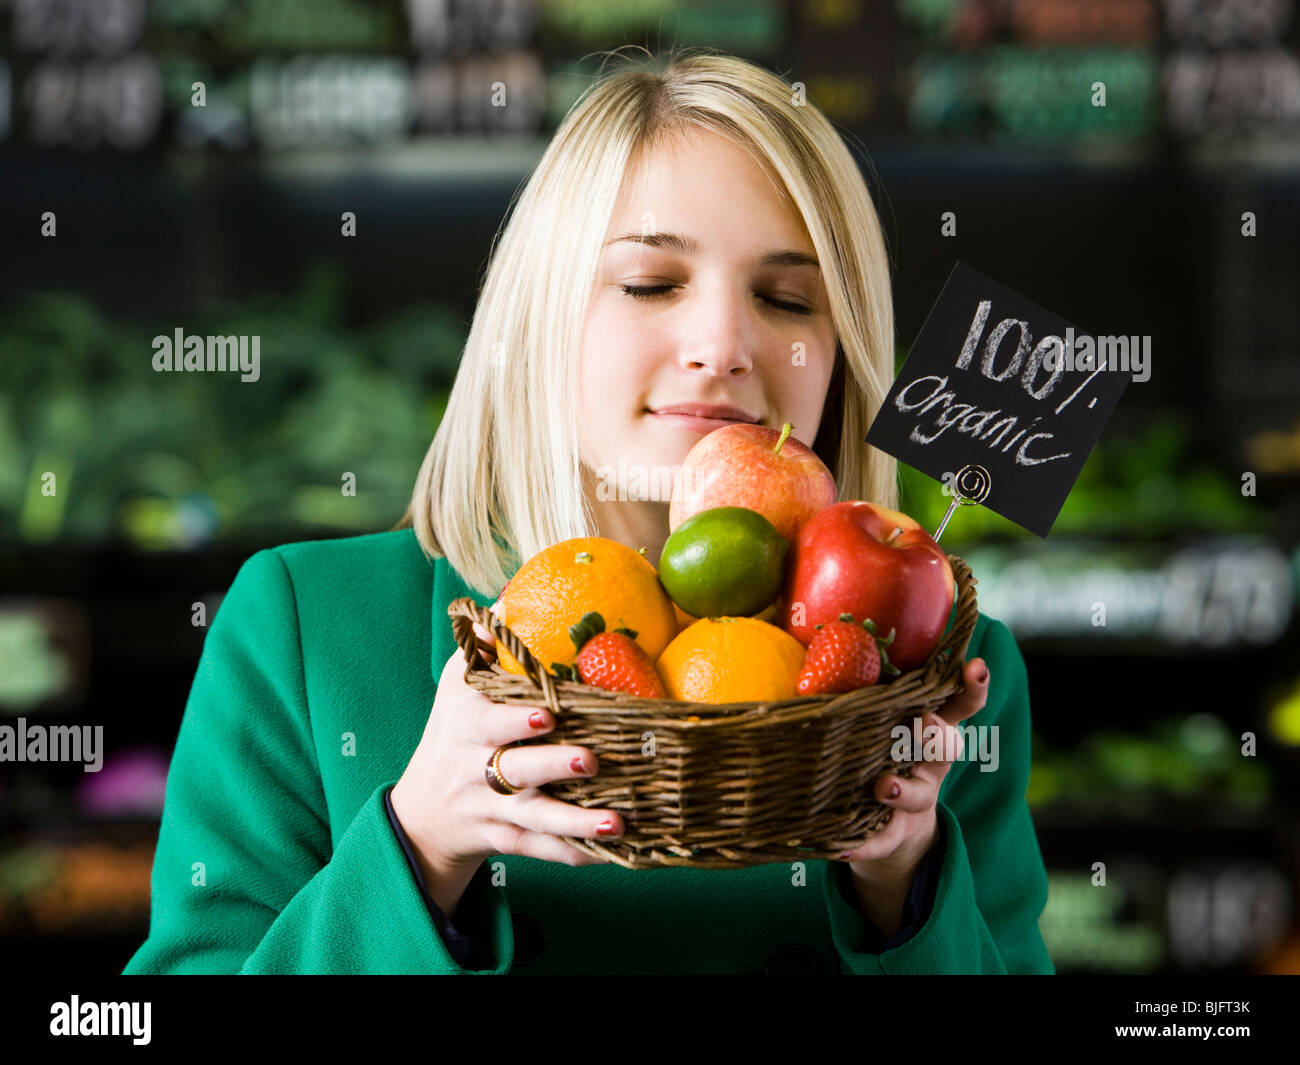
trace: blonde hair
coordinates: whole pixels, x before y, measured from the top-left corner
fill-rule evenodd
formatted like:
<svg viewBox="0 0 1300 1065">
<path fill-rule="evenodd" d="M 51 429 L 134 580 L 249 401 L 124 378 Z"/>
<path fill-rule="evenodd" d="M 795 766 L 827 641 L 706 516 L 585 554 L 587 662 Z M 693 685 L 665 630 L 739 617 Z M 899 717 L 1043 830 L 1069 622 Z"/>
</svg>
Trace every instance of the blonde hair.
<svg viewBox="0 0 1300 1065">
<path fill-rule="evenodd" d="M 862 174 L 835 128 L 816 107 L 802 102 L 779 76 L 740 58 L 703 49 L 690 49 L 667 56 L 664 70 L 638 60 L 593 82 L 570 109 L 494 239 L 483 287 L 444 415 L 420 468 L 410 503 L 396 528 L 413 527 L 427 556 L 444 556 L 472 589 L 495 596 L 521 560 L 560 540 L 597 534 L 579 459 L 576 365 L 585 312 L 606 230 L 628 167 L 668 136 L 696 126 L 721 134 L 771 165 L 804 220 L 819 260 L 839 344 L 815 449 L 835 476 L 840 499 L 865 499 L 897 508 L 897 460 L 863 442 L 868 428 L 894 379 L 894 324 L 888 258 L 882 228 Z"/>
</svg>

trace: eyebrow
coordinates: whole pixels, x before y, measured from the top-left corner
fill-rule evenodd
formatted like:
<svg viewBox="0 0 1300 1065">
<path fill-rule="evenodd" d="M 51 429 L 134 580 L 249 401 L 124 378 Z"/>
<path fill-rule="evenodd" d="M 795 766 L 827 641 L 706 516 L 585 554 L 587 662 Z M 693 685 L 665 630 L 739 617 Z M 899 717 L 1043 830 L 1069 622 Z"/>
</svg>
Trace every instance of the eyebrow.
<svg viewBox="0 0 1300 1065">
<path fill-rule="evenodd" d="M 621 242 L 633 242 L 684 255 L 691 255 L 700 251 L 698 242 L 692 238 L 681 234 L 671 233 L 658 233 L 646 234 L 628 233 L 607 241 L 604 247 Z M 768 252 L 760 258 L 760 266 L 808 266 L 819 267 L 819 262 L 816 257 L 798 249 L 785 249 Z"/>
</svg>

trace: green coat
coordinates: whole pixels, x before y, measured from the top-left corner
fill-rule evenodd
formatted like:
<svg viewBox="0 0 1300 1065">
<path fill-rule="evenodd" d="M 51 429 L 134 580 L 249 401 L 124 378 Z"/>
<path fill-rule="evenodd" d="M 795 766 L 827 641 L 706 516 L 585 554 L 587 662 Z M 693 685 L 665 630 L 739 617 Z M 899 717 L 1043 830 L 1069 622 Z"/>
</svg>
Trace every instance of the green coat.
<svg viewBox="0 0 1300 1065">
<path fill-rule="evenodd" d="M 422 735 L 442 667 L 455 646 L 445 608 L 452 599 L 473 594 L 443 558 L 430 566 L 410 529 L 342 539 L 296 543 L 256 552 L 240 567 L 206 638 L 171 763 L 153 872 L 150 931 L 124 973 L 462 973 L 437 931 L 385 810 L 384 792 L 399 779 Z M 776 950 L 796 945 L 826 973 L 1053 973 L 1037 924 L 1047 896 L 1047 880 L 1025 796 L 1030 764 L 1030 713 L 1025 667 L 1011 632 L 1000 622 L 980 615 L 967 656 L 985 658 L 992 674 L 988 703 L 969 723 L 1000 725 L 1000 767 L 984 774 L 974 761 L 956 762 L 942 786 L 937 812 L 948 836 L 933 912 L 911 940 L 877 955 L 856 952 L 864 928 L 844 862 L 809 861 L 802 880 L 784 863 L 739 870 L 627 870 L 616 865 L 575 867 L 518 856 L 500 856 L 504 878 L 485 865 L 466 891 L 489 917 L 498 975 L 515 963 L 514 911 L 540 922 L 546 948 L 519 973 L 738 973 L 763 971 Z"/>
</svg>

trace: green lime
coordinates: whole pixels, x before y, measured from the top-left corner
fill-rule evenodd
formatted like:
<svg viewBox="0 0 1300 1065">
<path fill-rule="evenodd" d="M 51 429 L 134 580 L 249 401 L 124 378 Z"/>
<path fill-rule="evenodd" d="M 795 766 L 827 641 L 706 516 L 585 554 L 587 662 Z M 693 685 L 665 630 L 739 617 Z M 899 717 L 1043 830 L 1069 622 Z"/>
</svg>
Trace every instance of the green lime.
<svg viewBox="0 0 1300 1065">
<path fill-rule="evenodd" d="M 784 563 L 789 544 L 763 515 L 745 507 L 720 507 L 701 511 L 682 522 L 665 543 L 658 566 L 661 584 L 682 610 L 696 617 L 747 616 L 757 612 L 773 601 L 781 590 Z"/>
</svg>

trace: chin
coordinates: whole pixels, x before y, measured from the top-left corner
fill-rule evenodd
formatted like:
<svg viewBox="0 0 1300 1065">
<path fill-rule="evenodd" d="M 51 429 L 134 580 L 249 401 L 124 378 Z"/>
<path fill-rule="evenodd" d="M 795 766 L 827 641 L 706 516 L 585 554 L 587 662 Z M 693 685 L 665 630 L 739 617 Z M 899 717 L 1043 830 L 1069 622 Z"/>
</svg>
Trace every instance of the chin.
<svg viewBox="0 0 1300 1065">
<path fill-rule="evenodd" d="M 685 455 L 683 450 L 681 457 L 674 458 L 660 445 L 652 447 L 643 447 L 604 461 L 599 465 L 588 468 L 597 501 L 646 502 L 669 505 L 676 473 Z"/>
<path fill-rule="evenodd" d="M 634 459 L 630 453 L 626 461 L 654 465 L 679 465 L 691 449 L 698 438 L 655 423 L 651 415 L 646 415 L 644 430 L 631 436 L 636 442 Z"/>
</svg>

